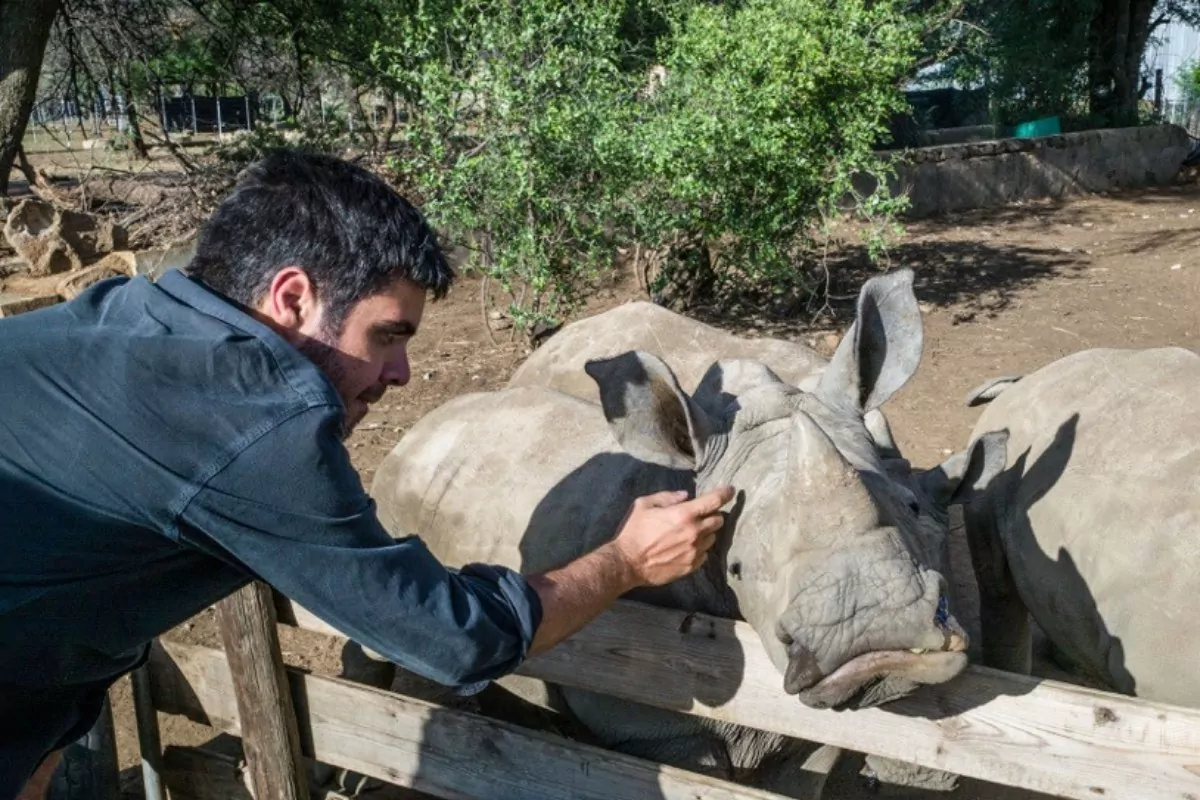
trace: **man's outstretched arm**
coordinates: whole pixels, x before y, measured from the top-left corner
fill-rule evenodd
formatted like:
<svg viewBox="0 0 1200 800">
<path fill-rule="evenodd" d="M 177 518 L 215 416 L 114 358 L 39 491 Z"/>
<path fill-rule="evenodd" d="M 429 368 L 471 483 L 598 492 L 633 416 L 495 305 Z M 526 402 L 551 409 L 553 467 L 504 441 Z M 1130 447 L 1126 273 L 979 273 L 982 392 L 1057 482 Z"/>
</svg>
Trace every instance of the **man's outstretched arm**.
<svg viewBox="0 0 1200 800">
<path fill-rule="evenodd" d="M 685 492 L 664 492 L 639 498 L 634 503 L 613 540 L 558 569 L 526 577 L 541 599 L 542 617 L 529 652 L 530 656 L 546 651 L 575 633 L 587 623 L 606 610 L 623 594 L 637 587 L 665 584 L 688 575 L 702 565 L 725 519 L 719 510 L 733 498 L 733 490 L 727 486 L 688 500 Z"/>
<path fill-rule="evenodd" d="M 699 567 L 723 520 L 718 510 L 733 494 L 727 489 L 687 501 L 681 493 L 659 494 L 636 501 L 613 539 L 592 552 L 556 570 L 530 578 L 500 565 L 468 564 L 455 571 L 440 563 L 417 536 L 393 540 L 380 524 L 336 434 L 338 419 L 332 412 L 315 409 L 293 417 L 256 441 L 206 483 L 177 519 L 182 542 L 244 567 L 360 644 L 421 675 L 447 685 L 473 684 L 512 672 L 524 659 L 561 641 L 611 605 L 616 598 L 633 587 L 669 582 Z"/>
</svg>

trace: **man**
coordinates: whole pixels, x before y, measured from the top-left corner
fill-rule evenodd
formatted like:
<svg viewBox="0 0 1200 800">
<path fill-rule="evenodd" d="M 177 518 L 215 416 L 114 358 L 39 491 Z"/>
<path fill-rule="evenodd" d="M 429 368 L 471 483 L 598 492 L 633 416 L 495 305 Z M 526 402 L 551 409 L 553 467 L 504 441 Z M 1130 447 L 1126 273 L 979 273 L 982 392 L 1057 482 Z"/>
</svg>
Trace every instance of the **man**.
<svg viewBox="0 0 1200 800">
<path fill-rule="evenodd" d="M 171 271 L 155 283 L 143 278 L 106 280 L 67 303 L 0 322 L 0 800 L 13 798 L 36 770 L 43 779 L 53 767 L 56 752 L 91 727 L 111 682 L 144 662 L 148 641 L 254 579 L 262 579 L 358 641 L 408 669 L 450 686 L 493 679 L 565 639 L 635 586 L 667 583 L 698 568 L 723 521 L 719 509 L 733 498 L 729 487 L 692 499 L 668 493 L 639 499 L 609 544 L 547 574 L 523 576 L 499 566 L 475 565 L 448 571 L 415 536 L 394 541 L 382 527 L 341 442 L 390 386 L 408 383 L 407 344 L 419 329 L 427 293 L 442 297 L 454 278 L 423 217 L 377 177 L 341 160 L 281 151 L 254 166 L 206 224 L 187 272 Z"/>
</svg>

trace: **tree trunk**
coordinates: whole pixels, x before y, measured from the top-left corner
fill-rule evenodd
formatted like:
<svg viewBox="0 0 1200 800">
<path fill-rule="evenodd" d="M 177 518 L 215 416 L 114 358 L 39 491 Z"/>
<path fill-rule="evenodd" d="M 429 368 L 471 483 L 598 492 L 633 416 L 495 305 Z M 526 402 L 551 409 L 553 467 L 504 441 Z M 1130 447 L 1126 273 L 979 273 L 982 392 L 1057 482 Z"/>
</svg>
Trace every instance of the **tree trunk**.
<svg viewBox="0 0 1200 800">
<path fill-rule="evenodd" d="M 7 195 L 9 176 L 24 135 L 28 119 L 34 103 L 44 53 L 54 19 L 59 9 L 60 0 L 0 0 L 0 78 L 0 195 Z"/>
<path fill-rule="evenodd" d="M 132 85 L 129 80 L 123 80 L 120 88 L 123 96 L 124 104 L 124 113 L 129 126 L 130 140 L 135 156 L 140 159 L 149 159 L 149 153 L 142 134 L 137 105 L 134 100 Z"/>
<path fill-rule="evenodd" d="M 1142 87 L 1140 67 L 1152 27 L 1151 18 L 1157 0 L 1101 0 L 1091 21 L 1089 48 L 1089 101 L 1091 113 L 1104 125 L 1117 126 L 1136 124 Z"/>
</svg>

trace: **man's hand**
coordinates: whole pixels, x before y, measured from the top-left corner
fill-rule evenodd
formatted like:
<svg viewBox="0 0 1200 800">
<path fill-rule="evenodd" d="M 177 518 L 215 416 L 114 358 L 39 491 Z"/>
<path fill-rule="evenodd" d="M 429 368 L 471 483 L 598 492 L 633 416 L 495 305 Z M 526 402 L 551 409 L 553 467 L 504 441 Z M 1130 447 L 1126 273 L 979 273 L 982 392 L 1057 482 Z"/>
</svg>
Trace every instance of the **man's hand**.
<svg viewBox="0 0 1200 800">
<path fill-rule="evenodd" d="M 542 602 L 542 619 L 528 654 L 535 655 L 561 642 L 608 608 L 621 595 L 640 586 L 665 584 L 690 574 L 702 565 L 725 519 L 719 510 L 734 498 L 732 487 L 721 487 L 688 501 L 686 492 L 665 492 L 638 498 L 631 507 L 614 538 L 592 552 L 556 570 L 527 577 Z"/>
<path fill-rule="evenodd" d="M 686 492 L 664 492 L 639 498 L 634 502 L 613 542 L 618 555 L 632 570 L 636 585 L 659 586 L 684 577 L 701 567 L 724 522 L 724 516 L 718 511 L 734 497 L 732 487 L 722 487 L 688 501 Z"/>
</svg>

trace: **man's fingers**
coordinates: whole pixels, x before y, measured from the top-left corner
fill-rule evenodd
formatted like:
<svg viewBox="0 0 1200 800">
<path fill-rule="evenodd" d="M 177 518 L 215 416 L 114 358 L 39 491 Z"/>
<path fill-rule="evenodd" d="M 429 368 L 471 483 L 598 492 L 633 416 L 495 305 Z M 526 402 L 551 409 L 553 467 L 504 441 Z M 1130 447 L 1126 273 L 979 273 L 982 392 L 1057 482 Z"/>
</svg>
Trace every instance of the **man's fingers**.
<svg viewBox="0 0 1200 800">
<path fill-rule="evenodd" d="M 704 493 L 685 503 L 680 504 L 689 515 L 704 516 L 714 514 L 731 501 L 735 495 L 735 490 L 729 486 L 722 486 Z"/>
<path fill-rule="evenodd" d="M 676 491 L 664 491 L 644 496 L 639 499 L 641 506 L 645 508 L 662 508 L 676 505 L 686 499 L 688 494 L 687 490 L 678 490 Z"/>
<path fill-rule="evenodd" d="M 720 531 L 724 524 L 725 520 L 722 515 L 714 515 L 701 519 L 697 524 L 697 528 L 701 535 L 711 536 L 715 537 L 716 533 Z"/>
</svg>

